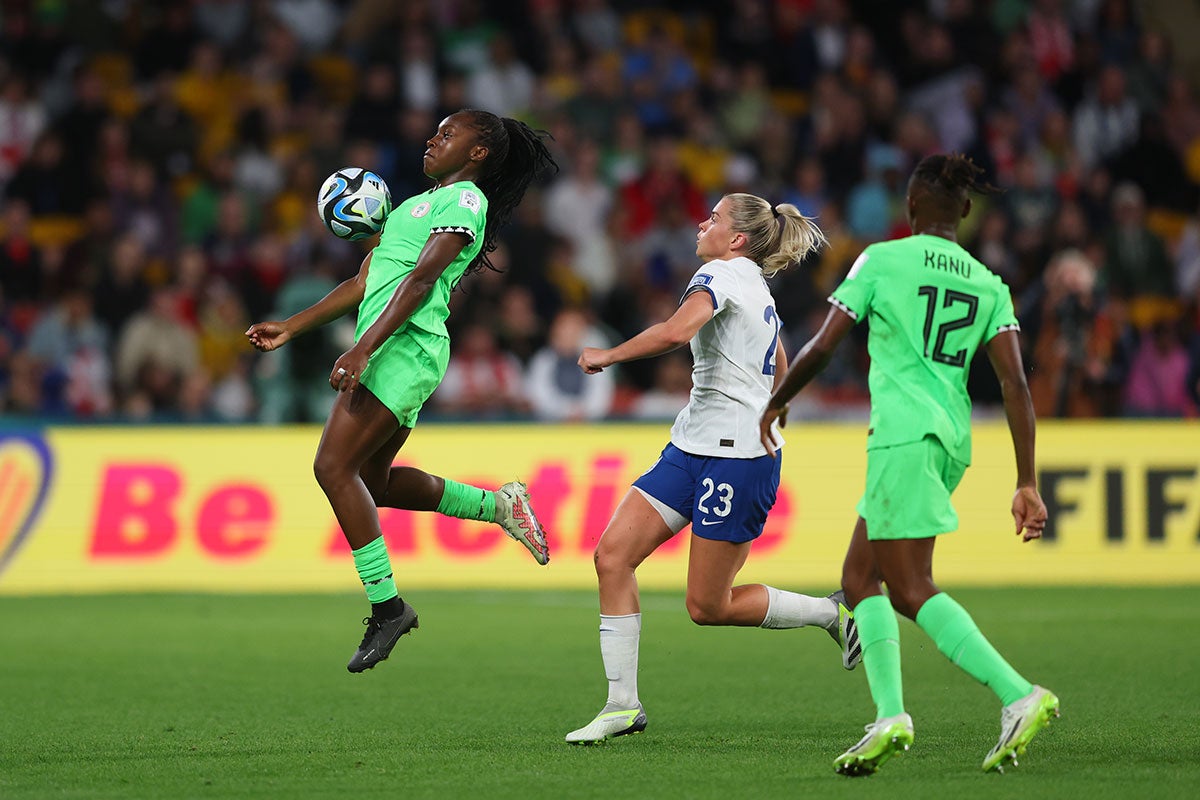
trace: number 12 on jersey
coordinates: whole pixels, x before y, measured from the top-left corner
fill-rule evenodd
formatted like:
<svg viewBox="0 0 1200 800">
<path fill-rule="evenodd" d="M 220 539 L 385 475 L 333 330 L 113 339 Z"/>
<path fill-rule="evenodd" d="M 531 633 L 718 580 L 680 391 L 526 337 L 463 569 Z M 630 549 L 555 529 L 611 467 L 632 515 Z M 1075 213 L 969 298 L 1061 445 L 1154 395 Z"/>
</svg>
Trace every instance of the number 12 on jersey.
<svg viewBox="0 0 1200 800">
<path fill-rule="evenodd" d="M 979 298 L 974 295 L 950 289 L 944 290 L 941 308 L 949 308 L 954 305 L 965 305 L 965 312 L 962 316 L 941 323 L 937 328 L 935 336 L 933 329 L 935 311 L 938 306 L 939 287 L 928 285 L 918 287 L 918 295 L 925 297 L 926 309 L 923 331 L 925 357 L 931 358 L 936 362 L 962 368 L 966 366 L 966 349 L 960 349 L 953 353 L 944 352 L 947 335 L 956 330 L 970 327 L 975 321 L 978 309 Z M 934 339 L 931 352 L 931 335 Z"/>
</svg>

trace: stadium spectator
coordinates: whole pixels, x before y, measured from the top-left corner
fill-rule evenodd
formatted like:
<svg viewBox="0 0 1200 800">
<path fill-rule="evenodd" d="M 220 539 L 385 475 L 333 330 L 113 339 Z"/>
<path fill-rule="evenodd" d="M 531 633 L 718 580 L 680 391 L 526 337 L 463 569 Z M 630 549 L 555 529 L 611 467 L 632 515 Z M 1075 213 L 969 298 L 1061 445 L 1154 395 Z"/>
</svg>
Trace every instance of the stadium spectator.
<svg viewBox="0 0 1200 800">
<path fill-rule="evenodd" d="M 29 205 L 24 199 L 9 198 L 4 206 L 3 232 L 0 241 L 0 292 L 10 305 L 24 303 L 34 304 L 42 299 L 44 279 L 42 267 L 42 253 L 30 238 L 30 227 L 31 221 Z"/>
<path fill-rule="evenodd" d="M 147 270 L 145 250 L 139 238 L 131 233 L 125 233 L 114 242 L 109 258 L 95 287 L 96 313 L 114 339 L 119 336 L 128 320 L 143 309 L 149 300 L 151 293 L 146 274 Z"/>
<path fill-rule="evenodd" d="M 1180 338 L 1177 320 L 1167 318 L 1158 320 L 1142 332 L 1137 350 L 1133 355 L 1124 397 L 1126 415 L 1141 417 L 1173 417 L 1192 416 L 1195 412 L 1188 384 L 1190 366 L 1188 352 Z"/>
<path fill-rule="evenodd" d="M 47 113 L 41 102 L 35 97 L 30 96 L 27 80 L 18 73 L 7 75 L 0 86 L 0 189 L 17 173 L 19 168 L 31 152 L 47 123 Z"/>
<path fill-rule="evenodd" d="M 1116 308 L 1102 308 L 1097 283 L 1097 267 L 1079 250 L 1064 250 L 1054 257 L 1044 273 L 1044 291 L 1021 299 L 1029 307 L 1022 315 L 1022 330 L 1030 372 L 1028 383 L 1035 413 L 1043 417 L 1095 417 L 1113 413 L 1117 405 L 1114 398 L 1113 371 L 1120 344 L 1112 316 Z"/>
<path fill-rule="evenodd" d="M 72 415 L 82 418 L 106 417 L 112 410 L 111 370 L 108 332 L 92 313 L 92 297 L 81 286 L 66 291 L 52 308 L 40 317 L 29 333 L 26 349 L 28 356 L 35 362 L 42 377 L 42 410 L 53 415 Z"/>
<path fill-rule="evenodd" d="M 1075 112 L 1073 126 L 1075 146 L 1085 167 L 1090 168 L 1115 155 L 1135 141 L 1138 133 L 1139 113 L 1136 102 L 1126 94 L 1126 83 L 1124 74 L 1119 66 L 1111 64 L 1102 68 L 1096 82 L 1094 93 L 1082 102 Z"/>
<path fill-rule="evenodd" d="M 400 50 L 399 84 L 403 108 L 429 113 L 436 107 L 438 100 L 438 67 L 434 44 L 430 33 L 413 27 L 405 32 Z M 400 163 L 404 163 L 401 157 Z"/>
<path fill-rule="evenodd" d="M 168 190 L 160 182 L 151 162 L 135 157 L 121 173 L 120 183 L 109 185 L 109 199 L 114 227 L 136 237 L 149 257 L 164 262 L 174 257 L 179 247 L 178 208 Z"/>
<path fill-rule="evenodd" d="M 1176 289 L 1171 265 L 1163 241 L 1146 225 L 1146 210 L 1143 192 L 1134 184 L 1124 183 L 1114 188 L 1112 196 L 1112 213 L 1114 225 L 1105 238 L 1106 257 L 1102 273 L 1106 291 L 1119 298 L 1130 298 L 1144 296 L 1171 297 Z"/>
<path fill-rule="evenodd" d="M 160 176 L 175 179 L 190 175 L 196 167 L 197 149 L 200 135 L 192 117 L 185 113 L 176 100 L 173 77 L 168 73 L 156 75 L 149 84 L 147 100 L 129 123 L 129 138 L 131 150 L 152 163 Z"/>
<path fill-rule="evenodd" d="M 691 373 L 692 367 L 691 360 L 686 353 L 676 352 L 656 359 L 654 374 L 654 382 L 648 390 L 637 395 L 630 408 L 630 415 L 633 419 L 665 421 L 673 420 L 688 402 L 692 385 Z"/>
<path fill-rule="evenodd" d="M 330 45 L 339 32 L 341 17 L 340 5 L 329 0 L 273 0 L 270 4 L 271 10 L 275 16 L 290 32 L 300 44 L 303 50 L 310 52 L 322 51 Z"/>
<path fill-rule="evenodd" d="M 614 201 L 614 192 L 600 177 L 600 150 L 590 139 L 583 139 L 576 146 L 566 175 L 558 179 L 542 196 L 546 226 L 549 231 L 571 242 L 573 252 L 572 261 L 574 269 L 586 283 L 593 295 L 602 296 L 611 289 L 616 279 L 616 258 L 608 226 Z"/>
<path fill-rule="evenodd" d="M 532 107 L 535 89 L 535 76 L 531 69 L 517 58 L 510 38 L 505 34 L 494 36 L 489 44 L 489 56 L 485 64 L 471 73 L 467 80 L 466 95 L 468 104 L 504 116 L 521 115 Z"/>
<path fill-rule="evenodd" d="M 481 324 L 470 324 L 458 334 L 456 348 L 450 359 L 445 376 L 431 399 L 434 408 L 444 413 L 469 419 L 489 419 L 506 418 L 526 412 L 529 407 L 524 390 L 522 365 L 516 357 L 499 349 L 496 336 L 490 328 Z"/>
<path fill-rule="evenodd" d="M 581 422 L 601 419 L 608 414 L 614 399 L 615 381 L 611 373 L 601 374 L 597 380 L 586 379 L 580 372 L 576 363 L 580 351 L 587 347 L 599 347 L 605 344 L 604 337 L 591 324 L 586 313 L 576 308 L 566 308 L 557 314 L 550 326 L 547 344 L 532 356 L 526 372 L 526 394 L 535 418 L 547 421 Z"/>
<path fill-rule="evenodd" d="M 253 378 L 257 385 L 259 419 L 269 424 L 292 423 L 319 423 L 327 418 L 336 395 L 325 386 L 329 366 L 353 342 L 353 331 L 347 324 L 331 324 L 293 341 L 290 346 L 263 355 L 256 366 Z M 337 286 L 332 262 L 320 257 L 311 269 L 301 269 L 287 280 L 280 289 L 270 316 L 277 319 L 286 318 L 318 302 Z"/>
<path fill-rule="evenodd" d="M 82 213 L 88 194 L 83 174 L 74 171 L 65 158 L 65 151 L 61 136 L 52 128 L 43 132 L 34 143 L 28 159 L 19 166 L 6 188 L 8 197 L 24 201 L 34 217 L 61 215 L 72 216 Z"/>
<path fill-rule="evenodd" d="M 179 411 L 181 391 L 188 379 L 200 366 L 198 339 L 196 331 L 179 321 L 178 291 L 172 286 L 164 284 L 153 291 L 147 308 L 134 314 L 121 330 L 116 350 L 115 375 L 119 400 L 126 411 L 136 417 L 144 417 L 157 413 L 169 416 Z"/>
<path fill-rule="evenodd" d="M 643 235 L 657 223 L 667 208 L 680 208 L 685 218 L 695 223 L 704 218 L 705 199 L 699 189 L 688 177 L 679 164 L 678 141 L 664 135 L 653 142 L 645 167 L 638 178 L 622 186 L 618 214 L 620 235 L 634 239 Z"/>
</svg>

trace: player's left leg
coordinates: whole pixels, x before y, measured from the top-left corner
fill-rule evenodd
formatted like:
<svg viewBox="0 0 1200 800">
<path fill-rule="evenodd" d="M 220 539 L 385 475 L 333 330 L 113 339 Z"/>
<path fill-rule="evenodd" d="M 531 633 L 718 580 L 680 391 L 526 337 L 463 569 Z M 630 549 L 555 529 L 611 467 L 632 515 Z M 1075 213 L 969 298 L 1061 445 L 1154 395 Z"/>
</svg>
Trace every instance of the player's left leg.
<svg viewBox="0 0 1200 800">
<path fill-rule="evenodd" d="M 400 637 L 418 626 L 416 614 L 398 595 L 375 504 L 360 474 L 363 465 L 396 435 L 397 417 L 367 389 L 360 387 L 355 392 L 340 393 L 332 408 L 314 460 L 314 473 L 332 508 L 351 547 L 355 566 L 371 604 L 372 614 L 366 619 L 367 631 L 348 666 L 350 672 L 361 672 L 386 659 Z"/>
<path fill-rule="evenodd" d="M 1059 701 L 1054 694 L 1028 681 L 1009 664 L 979 630 L 969 613 L 948 594 L 940 592 L 927 599 L 915 614 L 915 620 L 948 659 L 995 693 L 1003 705 L 999 741 L 983 761 L 984 771 L 1001 770 L 1008 762 L 1016 766 L 1016 760 L 1036 734 L 1048 725 L 1051 718 L 1059 715 Z"/>
</svg>

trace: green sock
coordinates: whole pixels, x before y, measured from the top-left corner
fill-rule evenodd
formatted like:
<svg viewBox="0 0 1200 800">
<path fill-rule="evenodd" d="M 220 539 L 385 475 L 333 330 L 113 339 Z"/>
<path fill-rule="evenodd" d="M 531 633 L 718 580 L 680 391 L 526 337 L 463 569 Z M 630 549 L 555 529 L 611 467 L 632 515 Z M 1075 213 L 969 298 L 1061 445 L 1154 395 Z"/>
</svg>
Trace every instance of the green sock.
<svg viewBox="0 0 1200 800">
<path fill-rule="evenodd" d="M 899 628 L 894 610 L 887 596 L 877 595 L 862 600 L 854 609 L 854 616 L 863 650 L 863 661 L 867 674 L 870 690 L 877 707 L 877 718 L 891 717 L 904 713 L 900 655 Z"/>
<path fill-rule="evenodd" d="M 454 481 L 450 479 L 444 479 L 445 487 L 444 493 L 438 505 L 437 512 L 452 517 L 490 522 L 495 522 L 495 496 L 493 492 Z"/>
<path fill-rule="evenodd" d="M 361 548 L 352 551 L 355 567 L 365 588 L 368 599 L 373 604 L 384 602 L 398 596 L 384 539 L 380 536 Z"/>
<path fill-rule="evenodd" d="M 940 651 L 957 666 L 994 691 L 1005 706 L 1027 695 L 1033 690 L 1032 684 L 1015 671 L 982 634 L 967 611 L 944 591 L 928 599 L 917 613 L 916 622 L 933 640 Z"/>
</svg>

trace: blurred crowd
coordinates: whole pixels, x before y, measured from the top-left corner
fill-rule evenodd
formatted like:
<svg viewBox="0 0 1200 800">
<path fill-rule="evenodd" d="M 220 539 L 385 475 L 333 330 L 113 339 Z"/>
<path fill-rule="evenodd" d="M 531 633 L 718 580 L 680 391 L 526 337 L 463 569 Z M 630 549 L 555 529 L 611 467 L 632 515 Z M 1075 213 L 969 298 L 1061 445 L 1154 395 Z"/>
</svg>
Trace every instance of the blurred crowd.
<svg viewBox="0 0 1200 800">
<path fill-rule="evenodd" d="M 695 228 L 723 193 L 748 190 L 816 217 L 831 246 L 772 281 L 787 347 L 793 353 L 824 319 L 828 294 L 866 243 L 906 235 L 903 202 L 908 173 L 923 156 L 940 150 L 968 153 L 1002 192 L 980 199 L 963 227 L 963 244 L 1007 281 L 1017 302 L 1034 402 L 1042 417 L 1193 416 L 1200 402 L 1200 108 L 1191 43 L 1200 32 L 1193 6 L 1161 0 L 742 0 L 658 3 L 629 0 L 168 0 L 0 0 L 0 415 L 86 421 L 320 422 L 331 402 L 328 368 L 352 342 L 352 322 L 336 323 L 265 356 L 252 351 L 242 334 L 252 321 L 283 317 L 317 300 L 357 269 L 366 245 L 341 241 L 322 227 L 314 207 L 323 177 L 341 166 L 369 167 L 385 177 L 396 200 L 424 190 L 421 155 L 440 118 L 464 106 L 488 109 L 550 131 L 560 171 L 531 189 L 492 259 L 499 269 L 466 279 L 452 299 L 453 359 L 422 419 L 669 419 L 685 404 L 691 381 L 688 350 L 585 377 L 574 364 L 583 345 L 617 342 L 670 315 L 695 268 Z M 807 417 L 861 416 L 866 397 L 865 331 L 859 330 L 792 413 Z M 978 409 L 995 409 L 1000 392 L 983 357 L 970 374 Z"/>
</svg>

